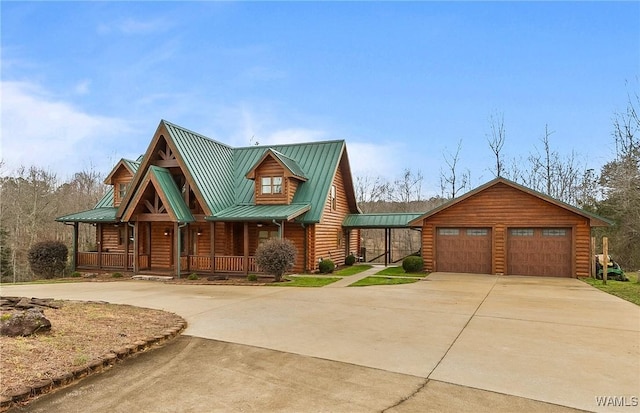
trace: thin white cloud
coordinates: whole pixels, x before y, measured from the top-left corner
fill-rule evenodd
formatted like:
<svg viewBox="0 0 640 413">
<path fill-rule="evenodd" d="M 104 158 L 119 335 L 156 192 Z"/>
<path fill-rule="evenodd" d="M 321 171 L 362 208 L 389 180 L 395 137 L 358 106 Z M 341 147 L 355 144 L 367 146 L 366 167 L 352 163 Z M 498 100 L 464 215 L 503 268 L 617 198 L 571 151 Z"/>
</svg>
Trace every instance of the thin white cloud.
<svg viewBox="0 0 640 413">
<path fill-rule="evenodd" d="M 85 95 L 89 93 L 90 89 L 91 81 L 87 79 L 84 79 L 75 85 L 74 90 L 75 93 L 79 95 Z"/>
<path fill-rule="evenodd" d="M 22 166 L 28 167 L 35 166 L 56 173 L 58 178 L 65 179 L 74 173 L 89 167 L 95 167 L 99 172 L 109 168 L 109 161 L 105 155 L 115 145 L 114 141 L 127 135 L 130 131 L 126 122 L 119 119 L 92 115 L 79 110 L 69 103 L 56 99 L 39 86 L 26 82 L 4 81 L 0 85 L 0 92 L 2 96 L 1 123 L 2 144 L 0 151 L 0 158 L 4 161 L 6 170 L 10 174 Z"/>
<path fill-rule="evenodd" d="M 396 178 L 403 169 L 404 161 L 401 145 L 388 143 L 372 143 L 353 141 L 347 140 L 347 147 L 352 174 L 354 177 L 359 176 L 381 177 L 391 181 Z"/>
<path fill-rule="evenodd" d="M 98 33 L 104 35 L 114 33 L 114 32 L 127 35 L 150 34 L 164 31 L 168 28 L 169 24 L 166 19 L 160 18 L 149 20 L 142 20 L 130 18 L 127 18 L 109 23 L 101 23 L 97 29 Z"/>
</svg>

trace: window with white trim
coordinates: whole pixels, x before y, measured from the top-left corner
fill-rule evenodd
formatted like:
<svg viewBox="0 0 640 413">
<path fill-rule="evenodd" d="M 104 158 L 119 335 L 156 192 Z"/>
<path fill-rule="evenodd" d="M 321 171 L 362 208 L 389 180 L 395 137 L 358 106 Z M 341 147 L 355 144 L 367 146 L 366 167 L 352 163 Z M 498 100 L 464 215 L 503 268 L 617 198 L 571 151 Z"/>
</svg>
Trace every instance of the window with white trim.
<svg viewBox="0 0 640 413">
<path fill-rule="evenodd" d="M 125 197 L 128 186 L 128 184 L 126 183 L 119 183 L 118 185 L 118 189 L 119 199 L 121 199 L 121 200 Z"/>
<path fill-rule="evenodd" d="M 277 176 L 279 177 L 261 177 L 261 194 L 282 194 L 282 189 L 283 177 Z"/>
</svg>

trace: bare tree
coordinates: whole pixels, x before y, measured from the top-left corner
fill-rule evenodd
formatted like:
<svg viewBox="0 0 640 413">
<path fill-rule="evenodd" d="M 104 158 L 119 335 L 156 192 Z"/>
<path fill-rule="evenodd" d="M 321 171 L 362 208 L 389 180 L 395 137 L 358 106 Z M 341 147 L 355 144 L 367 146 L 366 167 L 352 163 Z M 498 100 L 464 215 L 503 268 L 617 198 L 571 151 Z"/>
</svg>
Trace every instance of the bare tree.
<svg viewBox="0 0 640 413">
<path fill-rule="evenodd" d="M 495 158 L 495 168 L 494 173 L 496 177 L 501 177 L 504 171 L 504 166 L 502 150 L 506 139 L 506 133 L 504 123 L 504 116 L 502 113 L 498 114 L 497 113 L 490 116 L 490 134 L 486 137 L 491 150 Z"/>
<path fill-rule="evenodd" d="M 3 176 L 0 180 L 0 224 L 6 232 L 2 245 L 10 252 L 9 261 L 14 282 L 27 280 L 31 277 L 27 259 L 27 253 L 31 245 L 38 241 L 53 239 L 61 241 L 69 246 L 72 241 L 72 232 L 62 224 L 54 221 L 56 217 L 77 211 L 91 209 L 104 193 L 106 187 L 102 182 L 98 173 L 92 170 L 76 173 L 70 181 L 59 185 L 56 175 L 41 168 L 33 166 L 29 168 L 22 167 L 15 171 L 14 176 Z M 89 225 L 81 225 L 80 242 L 86 244 L 95 243 L 95 229 Z"/>
<path fill-rule="evenodd" d="M 413 172 L 410 168 L 406 168 L 403 172 L 402 176 L 394 181 L 393 185 L 390 191 L 390 199 L 395 202 L 399 203 L 403 211 L 401 212 L 407 212 L 412 201 L 420 201 L 421 197 L 423 180 L 424 179 L 421 171 Z"/>
<path fill-rule="evenodd" d="M 459 140 L 455 154 L 448 152 L 443 154 L 444 161 L 448 167 L 446 173 L 440 168 L 440 183 L 441 195 L 446 198 L 456 198 L 459 192 L 467 188 L 470 182 L 470 172 L 468 169 L 461 175 L 459 175 L 458 166 L 459 158 L 462 145 L 462 140 Z"/>
<path fill-rule="evenodd" d="M 622 113 L 617 113 L 613 121 L 613 138 L 616 150 L 616 158 L 603 166 L 600 179 L 605 199 L 598 204 L 598 212 L 615 220 L 615 225 L 607 232 L 612 250 L 622 264 L 632 268 L 640 268 L 640 119 L 637 114 L 640 109 L 640 98 L 637 92 L 629 97 L 626 111 Z"/>
<path fill-rule="evenodd" d="M 366 207 L 374 203 L 387 200 L 390 188 L 390 184 L 381 177 L 380 176 L 374 177 L 366 175 L 368 176 L 357 176 L 355 181 L 356 200 L 364 212 Z M 374 212 L 372 211 L 366 211 L 367 212 Z"/>
</svg>

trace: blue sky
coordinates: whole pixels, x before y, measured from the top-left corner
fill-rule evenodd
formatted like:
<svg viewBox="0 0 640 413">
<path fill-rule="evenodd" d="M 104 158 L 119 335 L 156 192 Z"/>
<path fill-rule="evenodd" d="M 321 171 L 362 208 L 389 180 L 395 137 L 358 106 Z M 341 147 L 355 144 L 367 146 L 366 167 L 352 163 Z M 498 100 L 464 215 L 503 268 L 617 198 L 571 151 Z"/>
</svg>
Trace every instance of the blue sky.
<svg viewBox="0 0 640 413">
<path fill-rule="evenodd" d="M 161 118 L 234 146 L 337 139 L 346 139 L 354 176 L 381 176 L 392 181 L 408 167 L 425 175 L 425 193 L 437 193 L 444 152 L 453 153 L 461 139 L 460 169 L 470 169 L 474 186 L 491 179 L 492 154 L 487 143 L 490 115 L 503 114 L 506 131 L 505 155 L 510 159 L 534 151 L 548 123 L 553 147 L 565 155 L 575 150 L 588 167 L 597 169 L 613 157 L 612 116 L 626 107 L 627 93 L 638 89 L 640 68 L 640 2 L 585 2 L 345 2 L 1 2 L 2 174 L 11 174 L 19 165 L 43 167 L 65 179 L 77 171 L 92 167 L 106 175 L 120 157 L 135 158 L 145 150 Z"/>
</svg>

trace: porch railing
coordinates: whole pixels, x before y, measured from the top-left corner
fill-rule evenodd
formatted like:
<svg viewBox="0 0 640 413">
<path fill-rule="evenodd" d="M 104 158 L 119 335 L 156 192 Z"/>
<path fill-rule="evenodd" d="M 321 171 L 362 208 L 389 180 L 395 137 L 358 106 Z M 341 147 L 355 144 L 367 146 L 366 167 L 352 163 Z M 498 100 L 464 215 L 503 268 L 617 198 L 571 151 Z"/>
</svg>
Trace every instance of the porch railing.
<svg viewBox="0 0 640 413">
<path fill-rule="evenodd" d="M 134 253 L 128 253 L 125 257 L 125 253 L 108 252 L 103 252 L 101 259 L 98 252 L 78 252 L 77 267 L 81 269 L 120 269 L 124 268 L 125 259 L 127 260 L 127 268 L 133 269 Z M 244 272 L 244 256 L 215 256 L 215 271 L 218 272 L 240 273 Z M 203 255 L 191 255 L 182 257 L 180 264 L 183 271 L 192 271 L 211 272 L 211 257 Z M 149 268 L 149 259 L 148 255 L 138 255 L 139 267 L 143 269 Z M 248 260 L 249 267 L 248 272 L 258 272 L 254 257 L 250 256 Z"/>
</svg>

